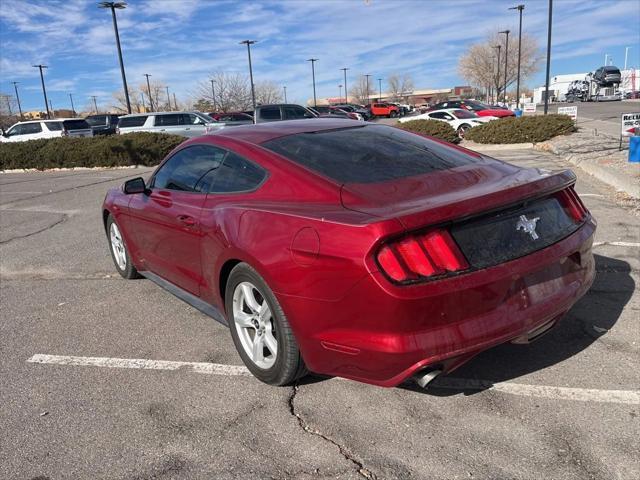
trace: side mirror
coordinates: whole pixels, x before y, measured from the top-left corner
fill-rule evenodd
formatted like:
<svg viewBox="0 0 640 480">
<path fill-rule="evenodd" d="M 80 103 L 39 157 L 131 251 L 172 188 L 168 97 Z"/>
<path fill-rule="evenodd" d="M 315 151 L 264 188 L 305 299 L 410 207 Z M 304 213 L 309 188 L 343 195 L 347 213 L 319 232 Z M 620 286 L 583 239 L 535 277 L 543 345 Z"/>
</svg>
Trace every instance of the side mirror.
<svg viewBox="0 0 640 480">
<path fill-rule="evenodd" d="M 124 183 L 123 190 L 125 194 L 133 194 L 146 193 L 147 189 L 143 177 L 138 177 L 133 179 L 129 180 Z"/>
</svg>

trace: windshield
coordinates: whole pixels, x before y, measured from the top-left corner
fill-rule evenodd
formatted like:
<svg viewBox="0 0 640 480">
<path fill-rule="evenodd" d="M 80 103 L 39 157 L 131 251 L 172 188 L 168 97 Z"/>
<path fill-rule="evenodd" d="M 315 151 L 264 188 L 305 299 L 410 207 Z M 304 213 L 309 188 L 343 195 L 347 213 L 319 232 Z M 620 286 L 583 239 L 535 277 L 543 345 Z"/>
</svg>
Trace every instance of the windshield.
<svg viewBox="0 0 640 480">
<path fill-rule="evenodd" d="M 480 102 L 464 102 L 464 105 L 470 108 L 474 111 L 480 111 L 485 110 L 491 108 L 489 106 Z"/>
<path fill-rule="evenodd" d="M 467 110 L 457 109 L 451 112 L 456 118 L 461 119 L 467 119 L 476 118 L 479 116 L 478 115 L 474 113 Z"/>
<path fill-rule="evenodd" d="M 90 124 L 88 125 L 95 126 L 106 125 L 107 121 L 107 119 L 106 115 L 99 115 L 97 116 L 92 116 L 85 118 L 86 122 Z"/>
<path fill-rule="evenodd" d="M 210 116 L 204 113 L 198 112 L 197 111 L 196 115 L 203 119 L 206 123 L 216 123 L 217 121 Z"/>
<path fill-rule="evenodd" d="M 262 146 L 320 174 L 330 178 L 340 183 L 374 183 L 414 176 L 474 163 L 475 158 L 420 136 L 392 127 L 381 125 L 368 125 L 364 126 L 303 133 L 281 137 L 265 142 Z"/>
</svg>

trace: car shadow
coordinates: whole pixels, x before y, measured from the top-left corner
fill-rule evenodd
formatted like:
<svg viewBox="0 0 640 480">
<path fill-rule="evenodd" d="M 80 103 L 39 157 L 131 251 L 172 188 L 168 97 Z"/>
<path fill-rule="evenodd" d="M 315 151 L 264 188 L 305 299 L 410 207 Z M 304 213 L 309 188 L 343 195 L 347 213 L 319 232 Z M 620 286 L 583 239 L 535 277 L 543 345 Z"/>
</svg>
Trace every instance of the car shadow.
<svg viewBox="0 0 640 480">
<path fill-rule="evenodd" d="M 434 380 L 427 390 L 422 389 L 412 382 L 408 382 L 398 387 L 435 396 L 470 395 L 490 388 L 494 383 L 507 381 L 537 371 L 566 360 L 584 350 L 613 328 L 633 294 L 636 285 L 631 275 L 631 266 L 627 262 L 613 258 L 595 254 L 596 277 L 593 285 L 584 297 L 577 302 L 555 328 L 535 342 L 525 345 L 504 344 L 483 352 L 452 373 L 450 377 L 445 375 Z M 454 379 L 483 379 L 470 382 L 455 382 Z"/>
</svg>

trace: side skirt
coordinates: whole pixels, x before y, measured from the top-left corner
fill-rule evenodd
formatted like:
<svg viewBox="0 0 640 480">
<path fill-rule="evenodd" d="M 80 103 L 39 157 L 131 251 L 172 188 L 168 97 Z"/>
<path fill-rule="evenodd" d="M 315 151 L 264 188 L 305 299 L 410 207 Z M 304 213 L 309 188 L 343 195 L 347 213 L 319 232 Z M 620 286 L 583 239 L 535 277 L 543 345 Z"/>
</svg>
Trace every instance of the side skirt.
<svg viewBox="0 0 640 480">
<path fill-rule="evenodd" d="M 181 300 L 195 308 L 204 314 L 212 318 L 223 325 L 228 326 L 225 316 L 221 313 L 219 309 L 195 296 L 161 277 L 149 271 L 138 271 L 141 275 L 150 280 L 162 288 L 166 290 Z"/>
</svg>

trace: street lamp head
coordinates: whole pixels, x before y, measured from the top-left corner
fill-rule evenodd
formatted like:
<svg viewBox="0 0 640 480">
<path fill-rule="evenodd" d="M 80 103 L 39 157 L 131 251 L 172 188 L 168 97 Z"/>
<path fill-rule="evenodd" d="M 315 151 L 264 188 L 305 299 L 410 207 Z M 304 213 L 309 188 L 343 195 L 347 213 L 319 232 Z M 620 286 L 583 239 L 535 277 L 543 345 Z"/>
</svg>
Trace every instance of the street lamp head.
<svg viewBox="0 0 640 480">
<path fill-rule="evenodd" d="M 48 66 L 40 64 L 36 65 L 32 65 L 32 67 L 37 68 L 48 68 Z"/>
<path fill-rule="evenodd" d="M 239 42 L 239 44 L 243 44 L 250 45 L 257 43 L 257 41 L 249 40 L 246 40 Z"/>
<path fill-rule="evenodd" d="M 98 3 L 98 7 L 101 8 L 118 9 L 122 9 L 126 8 L 127 4 L 126 2 L 114 2 L 104 1 Z"/>
<path fill-rule="evenodd" d="M 507 36 L 510 32 L 510 30 L 507 30 L 498 32 L 500 34 L 507 34 Z"/>
<path fill-rule="evenodd" d="M 521 4 L 514 7 L 510 7 L 509 10 L 517 10 L 521 11 L 524 10 L 525 6 L 526 5 Z"/>
</svg>

